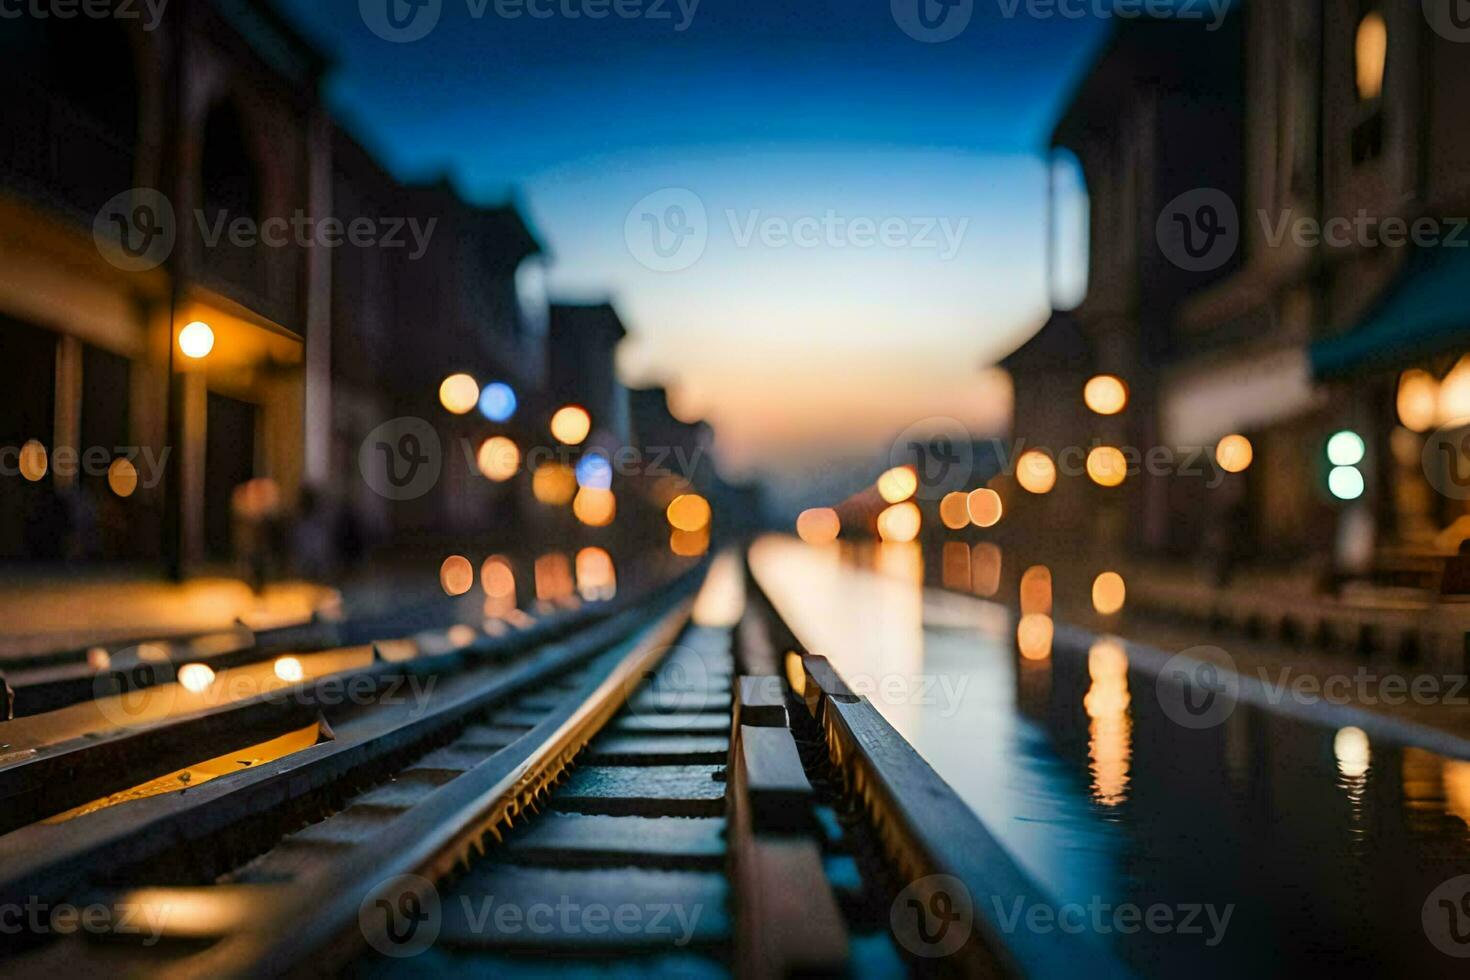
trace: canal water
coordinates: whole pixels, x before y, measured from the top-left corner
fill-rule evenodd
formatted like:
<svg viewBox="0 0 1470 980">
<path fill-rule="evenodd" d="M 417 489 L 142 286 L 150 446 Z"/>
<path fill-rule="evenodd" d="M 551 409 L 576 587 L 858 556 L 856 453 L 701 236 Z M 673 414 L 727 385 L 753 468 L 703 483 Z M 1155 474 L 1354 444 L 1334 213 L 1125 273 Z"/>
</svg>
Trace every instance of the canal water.
<svg viewBox="0 0 1470 980">
<path fill-rule="evenodd" d="M 1060 643 L 1019 655 L 1014 617 L 997 604 L 925 587 L 919 546 L 815 547 L 774 536 L 755 543 L 751 569 L 806 648 L 829 657 L 850 685 L 865 695 L 950 784 L 1048 897 L 1049 911 L 1032 918 L 1037 931 L 1087 931 L 1113 946 L 1122 960 L 1142 975 L 1241 976 L 1466 976 L 1470 953 L 1470 896 L 1470 845 L 1470 762 L 1367 736 L 1356 728 L 1313 725 L 1240 702 L 1217 725 L 1185 728 L 1164 707 L 1179 695 L 1129 661 L 1125 645 L 1104 637 L 1081 650 Z M 1024 930 L 1031 910 L 1004 909 L 1001 918 Z"/>
</svg>

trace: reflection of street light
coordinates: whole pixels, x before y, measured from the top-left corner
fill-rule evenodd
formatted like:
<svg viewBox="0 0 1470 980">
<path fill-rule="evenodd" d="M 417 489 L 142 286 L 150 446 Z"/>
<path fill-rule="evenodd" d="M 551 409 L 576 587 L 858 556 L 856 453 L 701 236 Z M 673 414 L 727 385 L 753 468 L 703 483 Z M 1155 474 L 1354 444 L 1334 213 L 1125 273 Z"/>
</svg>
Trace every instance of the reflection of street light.
<svg viewBox="0 0 1470 980">
<path fill-rule="evenodd" d="M 215 341 L 214 333 L 207 323 L 200 321 L 193 321 L 185 326 L 180 332 L 178 340 L 180 349 L 187 357 L 194 359 L 201 359 L 205 357 L 212 351 Z"/>
</svg>

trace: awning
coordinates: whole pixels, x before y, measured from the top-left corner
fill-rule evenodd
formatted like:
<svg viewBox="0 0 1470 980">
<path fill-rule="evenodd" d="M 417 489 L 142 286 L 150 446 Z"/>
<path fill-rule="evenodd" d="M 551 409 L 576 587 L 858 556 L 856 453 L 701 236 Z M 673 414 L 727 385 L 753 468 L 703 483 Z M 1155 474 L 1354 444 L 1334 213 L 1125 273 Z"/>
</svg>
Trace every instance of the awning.
<svg viewBox="0 0 1470 980">
<path fill-rule="evenodd" d="M 1309 351 L 1313 376 L 1321 380 L 1364 371 L 1394 370 L 1447 351 L 1470 347 L 1470 246 L 1418 249 L 1379 304 L 1360 324 L 1345 333 L 1313 344 Z"/>
<path fill-rule="evenodd" d="M 1159 399 L 1163 443 L 1176 447 L 1208 446 L 1229 433 L 1245 433 L 1299 416 L 1321 405 L 1321 394 L 1312 384 L 1305 350 L 1296 346 L 1169 373 L 1163 381 Z"/>
</svg>

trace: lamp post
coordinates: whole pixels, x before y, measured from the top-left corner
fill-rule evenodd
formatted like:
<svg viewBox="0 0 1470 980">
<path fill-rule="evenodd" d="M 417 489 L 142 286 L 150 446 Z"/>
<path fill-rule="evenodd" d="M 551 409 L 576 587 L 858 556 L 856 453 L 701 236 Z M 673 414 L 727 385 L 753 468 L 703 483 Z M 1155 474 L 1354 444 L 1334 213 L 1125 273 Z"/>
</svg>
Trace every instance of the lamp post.
<svg viewBox="0 0 1470 980">
<path fill-rule="evenodd" d="M 167 571 L 170 579 L 176 582 L 183 579 L 183 467 L 184 439 L 183 406 L 187 373 L 175 370 L 175 349 L 191 360 L 202 360 L 212 351 L 215 340 L 212 328 L 202 321 L 192 321 L 170 338 L 168 365 L 167 414 L 168 445 L 172 447 L 166 466 L 168 489 L 165 504 L 165 544 Z M 170 331 L 172 335 L 174 319 L 171 314 Z"/>
</svg>

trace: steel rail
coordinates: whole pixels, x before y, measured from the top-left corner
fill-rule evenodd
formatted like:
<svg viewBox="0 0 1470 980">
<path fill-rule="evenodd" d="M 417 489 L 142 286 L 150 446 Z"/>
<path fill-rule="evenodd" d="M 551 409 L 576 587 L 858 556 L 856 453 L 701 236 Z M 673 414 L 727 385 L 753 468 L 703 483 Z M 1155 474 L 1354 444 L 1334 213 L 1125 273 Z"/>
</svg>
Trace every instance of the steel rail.
<svg viewBox="0 0 1470 980">
<path fill-rule="evenodd" d="M 483 853 L 485 837 L 500 838 L 501 830 L 545 793 L 581 749 L 622 706 L 641 678 L 662 658 L 688 620 L 692 601 L 685 599 L 625 648 L 617 647 L 594 660 L 593 678 L 522 738 L 444 786 L 389 825 L 369 849 L 358 850 L 299 888 L 280 890 L 259 903 L 214 946 L 163 971 L 163 975 L 177 977 L 257 976 L 323 972 L 351 958 L 366 943 L 358 922 L 359 910 L 383 881 L 412 874 L 434 883 L 468 861 L 471 851 Z"/>
</svg>

